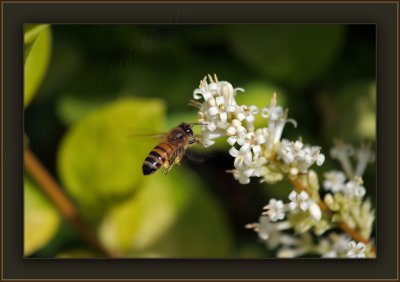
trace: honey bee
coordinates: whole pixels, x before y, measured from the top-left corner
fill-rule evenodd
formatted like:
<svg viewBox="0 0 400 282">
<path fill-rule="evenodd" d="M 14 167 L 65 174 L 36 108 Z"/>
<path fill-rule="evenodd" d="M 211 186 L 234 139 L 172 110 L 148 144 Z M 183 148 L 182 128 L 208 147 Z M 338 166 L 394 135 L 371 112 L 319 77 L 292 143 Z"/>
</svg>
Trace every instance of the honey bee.
<svg viewBox="0 0 400 282">
<path fill-rule="evenodd" d="M 164 166 L 165 170 L 164 174 L 167 175 L 171 169 L 174 164 L 179 164 L 185 154 L 186 151 L 189 146 L 196 143 L 201 143 L 194 135 L 192 128 L 195 125 L 203 125 L 199 123 L 193 123 L 189 124 L 185 123 L 181 123 L 176 127 L 171 129 L 169 132 L 164 135 L 164 140 L 154 147 L 145 159 L 142 166 L 142 171 L 144 175 L 149 175 L 155 172 L 163 166 Z"/>
</svg>

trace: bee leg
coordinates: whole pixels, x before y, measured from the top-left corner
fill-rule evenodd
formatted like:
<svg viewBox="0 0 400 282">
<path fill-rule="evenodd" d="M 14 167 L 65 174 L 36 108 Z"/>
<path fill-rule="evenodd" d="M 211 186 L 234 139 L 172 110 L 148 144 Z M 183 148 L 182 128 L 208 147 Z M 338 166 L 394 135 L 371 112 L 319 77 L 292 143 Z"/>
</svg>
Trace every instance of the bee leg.
<svg viewBox="0 0 400 282">
<path fill-rule="evenodd" d="M 195 144 L 196 143 L 201 145 L 204 146 L 204 145 L 199 139 L 195 138 L 195 139 L 189 141 L 189 145 Z"/>
<path fill-rule="evenodd" d="M 195 107 L 200 109 L 202 104 L 201 103 L 197 101 L 192 99 L 192 100 L 189 101 L 188 105 L 191 106 Z"/>
<path fill-rule="evenodd" d="M 164 165 L 165 167 L 164 175 L 166 176 L 172 168 L 174 164 L 173 160 L 172 162 L 166 161 Z"/>
<path fill-rule="evenodd" d="M 180 164 L 181 160 L 181 157 L 177 157 L 174 161 L 175 164 L 180 165 L 181 163 Z"/>
</svg>

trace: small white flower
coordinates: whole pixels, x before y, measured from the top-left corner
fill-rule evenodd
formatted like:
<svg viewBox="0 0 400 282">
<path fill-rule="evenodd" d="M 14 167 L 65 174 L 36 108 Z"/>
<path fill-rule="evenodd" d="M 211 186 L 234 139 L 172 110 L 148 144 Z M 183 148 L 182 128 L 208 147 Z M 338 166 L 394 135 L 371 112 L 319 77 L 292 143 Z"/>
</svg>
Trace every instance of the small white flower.
<svg viewBox="0 0 400 282">
<path fill-rule="evenodd" d="M 288 197 L 291 202 L 289 204 L 289 209 L 292 211 L 297 210 L 295 209 L 299 208 L 304 211 L 306 211 L 309 207 L 309 206 L 308 202 L 309 196 L 305 191 L 302 191 L 299 195 L 297 192 L 293 191 L 289 194 L 289 197 Z"/>
<path fill-rule="evenodd" d="M 194 99 L 197 100 L 204 99 L 204 103 L 196 102 L 200 105 L 199 114 L 199 122 L 206 124 L 202 128 L 202 135 L 203 139 L 202 142 L 205 146 L 209 146 L 215 143 L 213 139 L 224 136 L 226 131 L 230 126 L 230 116 L 236 112 L 238 108 L 234 97 L 235 97 L 237 91 L 243 91 L 243 89 L 238 88 L 234 89 L 230 83 L 225 81 L 218 81 L 217 76 L 211 77 L 209 74 L 208 79 L 210 83 L 207 82 L 207 77 L 200 81 L 199 88 L 195 89 L 193 95 Z M 210 133 L 218 133 L 216 134 L 207 134 Z"/>
<path fill-rule="evenodd" d="M 316 247 L 312 239 L 312 236 L 308 233 L 303 233 L 298 237 L 293 240 L 291 240 L 290 244 L 284 244 L 283 248 L 279 249 L 277 253 L 277 257 L 284 258 L 289 258 L 298 257 L 303 255 L 309 252 L 312 252 L 315 248 Z"/>
<path fill-rule="evenodd" d="M 250 179 L 249 176 L 244 170 L 240 169 L 236 169 L 232 170 L 226 171 L 232 173 L 235 180 L 239 181 L 240 184 L 246 184 L 250 183 Z"/>
<path fill-rule="evenodd" d="M 355 179 L 350 181 L 345 184 L 344 188 L 344 192 L 351 198 L 355 197 L 360 198 L 361 198 L 366 194 L 366 190 L 364 186 L 360 185 L 362 184 L 362 182 L 361 178 L 357 178 L 357 176 Z"/>
<path fill-rule="evenodd" d="M 227 140 L 228 143 L 232 146 L 236 143 L 237 143 L 242 146 L 244 145 L 245 140 L 245 136 L 247 132 L 246 128 L 242 126 L 242 124 L 240 120 L 236 119 L 234 119 L 229 127 L 227 128 L 226 133 L 229 137 L 230 136 Z"/>
<path fill-rule="evenodd" d="M 206 75 L 200 82 L 199 88 L 195 89 L 193 93 L 193 95 L 194 99 L 198 100 L 202 98 L 203 97 L 205 101 L 206 101 L 212 97 L 218 90 L 218 86 L 217 83 L 213 82 L 209 84 L 208 84 Z M 213 81 L 212 78 L 211 81 Z"/>
<path fill-rule="evenodd" d="M 267 106 L 262 109 L 261 114 L 263 118 L 267 118 L 269 123 L 275 121 L 276 121 L 281 118 L 284 113 L 283 108 L 277 105 L 276 93 L 274 93 L 269 106 Z"/>
<path fill-rule="evenodd" d="M 331 148 L 330 152 L 331 156 L 333 159 L 337 159 L 340 163 L 342 167 L 348 178 L 352 178 L 354 174 L 353 168 L 351 163 L 350 160 L 350 156 L 354 155 L 354 150 L 352 146 L 341 141 L 337 140 L 335 142 L 335 146 Z"/>
<path fill-rule="evenodd" d="M 296 156 L 294 151 L 293 149 L 292 142 L 291 142 L 288 140 L 284 139 L 281 143 L 281 147 L 278 153 L 280 157 L 284 162 L 288 164 L 294 161 Z"/>
<path fill-rule="evenodd" d="M 366 144 L 361 144 L 360 148 L 356 150 L 355 157 L 357 160 L 357 164 L 355 172 L 355 175 L 361 177 L 363 174 L 366 168 L 367 164 L 374 161 L 375 160 L 375 156 L 371 149 L 371 144 L 370 143 Z"/>
<path fill-rule="evenodd" d="M 249 167 L 246 171 L 246 174 L 250 176 L 260 177 L 263 168 L 267 161 L 264 157 L 260 157 L 259 155 L 255 155 L 254 154 L 253 159 Z"/>
<path fill-rule="evenodd" d="M 361 242 L 357 243 L 354 241 L 350 241 L 347 245 L 347 250 L 346 257 L 351 258 L 365 258 L 366 256 L 365 251 L 366 247 L 364 243 Z"/>
<path fill-rule="evenodd" d="M 310 201 L 309 204 L 309 212 L 312 218 L 316 221 L 320 221 L 320 220 L 322 216 L 322 212 L 318 204 L 317 205 L 314 201 Z"/>
<path fill-rule="evenodd" d="M 201 141 L 202 139 L 202 144 L 206 147 L 213 145 L 216 142 L 212 140 L 220 137 L 224 135 L 223 134 L 220 130 L 213 131 L 203 130 L 201 134 L 202 136 Z"/>
<path fill-rule="evenodd" d="M 283 201 L 274 199 L 270 199 L 269 204 L 263 208 L 267 210 L 262 214 L 264 215 L 268 215 L 271 221 L 274 222 L 284 219 L 285 216 L 284 207 Z"/>
<path fill-rule="evenodd" d="M 282 159 L 285 164 L 288 164 L 291 170 L 290 173 L 294 175 L 300 172 L 303 173 L 307 173 L 309 167 L 315 163 L 320 166 L 324 162 L 325 156 L 320 153 L 320 147 L 304 145 L 301 141 L 294 142 L 283 139 L 278 153 L 279 158 Z"/>
<path fill-rule="evenodd" d="M 238 150 L 234 147 L 233 147 L 229 150 L 229 154 L 234 157 L 235 157 L 234 164 L 235 168 L 240 168 L 244 165 L 243 164 L 246 166 L 250 166 L 252 162 L 252 155 L 251 151 L 247 150 Z M 242 149 L 244 147 L 243 145 Z"/>
<path fill-rule="evenodd" d="M 287 205 L 292 212 L 298 209 L 302 210 L 304 212 L 308 210 L 308 211 L 311 216 L 315 221 L 319 221 L 321 219 L 322 215 L 321 209 L 320 209 L 319 205 L 314 202 L 305 191 L 300 192 L 300 194 L 294 191 L 292 191 L 289 195 L 288 197 L 291 202 Z"/>
<path fill-rule="evenodd" d="M 259 238 L 266 242 L 269 248 L 272 249 L 278 246 L 281 240 L 281 233 L 280 231 L 288 229 L 291 227 L 289 222 L 285 221 L 274 223 L 270 221 L 269 217 L 265 216 L 261 216 L 258 223 L 247 224 L 245 227 L 249 229 L 254 229 L 258 234 Z"/>
<path fill-rule="evenodd" d="M 245 105 L 241 105 L 237 114 L 237 116 L 240 121 L 245 120 L 249 123 L 253 123 L 255 120 L 254 114 L 255 116 L 258 112 L 258 108 L 254 105 L 249 106 L 249 107 Z"/>
<path fill-rule="evenodd" d="M 269 133 L 267 128 L 258 128 L 254 133 L 254 137 L 256 144 L 260 144 L 258 145 L 264 144 L 266 143 L 269 136 Z"/>
<path fill-rule="evenodd" d="M 340 191 L 342 191 L 344 188 L 346 177 L 344 173 L 339 171 L 331 171 L 324 174 L 325 179 L 323 183 L 323 187 L 328 191 L 330 190 L 334 193 Z"/>
<path fill-rule="evenodd" d="M 290 248 L 286 247 L 288 248 L 283 248 L 278 251 L 276 256 L 279 258 L 293 258 L 298 257 L 304 255 L 308 252 L 308 250 L 303 248 Z"/>
<path fill-rule="evenodd" d="M 262 177 L 262 180 L 261 178 L 260 183 L 266 182 L 270 184 L 271 184 L 275 183 L 283 179 L 283 177 L 282 173 L 273 170 L 268 166 L 262 166 L 260 169 L 260 177 Z"/>
</svg>

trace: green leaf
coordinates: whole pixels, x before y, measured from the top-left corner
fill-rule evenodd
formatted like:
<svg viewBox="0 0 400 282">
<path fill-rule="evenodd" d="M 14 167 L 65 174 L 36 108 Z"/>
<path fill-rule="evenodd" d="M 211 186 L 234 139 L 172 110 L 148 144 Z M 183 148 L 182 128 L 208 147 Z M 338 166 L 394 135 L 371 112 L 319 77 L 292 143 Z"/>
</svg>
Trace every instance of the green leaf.
<svg viewBox="0 0 400 282">
<path fill-rule="evenodd" d="M 215 201 L 207 192 L 198 178 L 187 168 L 181 166 L 173 169 L 167 177 L 158 172 L 148 177 L 141 188 L 139 193 L 121 205 L 115 208 L 107 215 L 100 228 L 100 238 L 105 246 L 123 256 L 134 257 L 221 257 L 229 255 L 231 247 L 231 238 L 225 218 L 220 208 Z"/>
<path fill-rule="evenodd" d="M 60 222 L 60 217 L 58 212 L 55 208 L 41 192 L 37 186 L 26 176 L 24 178 L 24 256 L 28 256 L 34 253 L 46 245 L 53 237 L 57 232 Z"/>
<path fill-rule="evenodd" d="M 141 166 L 148 153 L 158 141 L 145 139 L 133 136 L 150 130 L 157 130 L 162 128 L 165 109 L 164 105 L 160 100 L 150 99 L 121 99 L 108 105 L 95 110 L 87 115 L 72 127 L 63 139 L 59 149 L 58 166 L 60 177 L 67 190 L 81 208 L 84 215 L 95 222 L 105 213 L 108 207 L 125 199 L 133 193 L 139 182 L 143 179 Z"/>
<path fill-rule="evenodd" d="M 98 254 L 97 254 L 91 250 L 83 248 L 79 248 L 75 249 L 72 249 L 59 252 L 56 256 L 57 258 L 61 258 L 66 259 L 70 258 L 74 259 L 75 258 L 94 258 L 98 257 Z"/>
<path fill-rule="evenodd" d="M 335 59 L 341 47 L 343 39 L 343 27 L 338 25 L 289 25 L 270 24 L 266 25 L 237 25 L 232 28 L 230 34 L 233 48 L 244 61 L 267 78 L 283 84 L 288 84 L 295 87 L 301 87 L 305 86 L 322 75 L 328 68 Z"/>
<path fill-rule="evenodd" d="M 49 27 L 49 25 L 47 24 L 25 24 L 24 27 L 24 44 L 29 44 L 33 42 L 41 33 L 41 32 Z"/>
<path fill-rule="evenodd" d="M 24 27 L 24 107 L 26 108 L 36 93 L 46 73 L 50 59 L 51 53 L 51 31 L 49 25 L 37 25 L 25 24 Z"/>
</svg>

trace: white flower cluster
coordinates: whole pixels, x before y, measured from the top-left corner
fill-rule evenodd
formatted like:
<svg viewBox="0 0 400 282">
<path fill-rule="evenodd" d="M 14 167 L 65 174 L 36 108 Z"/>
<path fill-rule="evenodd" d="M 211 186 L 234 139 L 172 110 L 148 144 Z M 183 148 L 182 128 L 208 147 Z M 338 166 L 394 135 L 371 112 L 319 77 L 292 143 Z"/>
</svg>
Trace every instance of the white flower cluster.
<svg viewBox="0 0 400 282">
<path fill-rule="evenodd" d="M 348 236 L 335 233 L 331 233 L 328 238 L 323 237 L 315 240 L 309 232 L 300 234 L 300 236 L 295 236 L 285 232 L 291 229 L 291 225 L 289 221 L 272 222 L 271 217 L 261 216 L 258 223 L 246 224 L 246 228 L 251 229 L 257 232 L 260 240 L 264 242 L 269 249 L 273 249 L 278 248 L 277 257 L 282 258 L 291 258 L 301 256 L 307 254 L 314 254 L 319 255 L 323 258 L 366 258 L 370 247 L 361 242 L 356 242 Z"/>
<path fill-rule="evenodd" d="M 368 248 L 364 243 L 360 242 L 357 243 L 348 236 L 344 235 L 340 235 L 336 233 L 331 233 L 328 239 L 320 240 L 319 246 L 317 250 L 321 253 L 323 258 L 366 258 L 366 252 Z"/>
<path fill-rule="evenodd" d="M 332 191 L 334 193 L 341 192 L 352 198 L 356 197 L 361 199 L 366 193 L 366 188 L 361 184 L 363 183 L 361 178 L 357 176 L 353 179 L 346 182 L 346 177 L 344 173 L 339 171 L 331 171 L 324 174 L 325 179 L 323 183 L 323 187 L 328 191 Z"/>
<path fill-rule="evenodd" d="M 202 131 L 202 142 L 204 146 L 210 146 L 215 143 L 214 139 L 226 136 L 228 143 L 232 146 L 228 153 L 234 158 L 234 169 L 229 171 L 233 173 L 234 178 L 242 184 L 248 184 L 251 177 L 261 177 L 261 181 L 274 182 L 282 179 L 281 172 L 276 170 L 274 166 L 269 165 L 270 159 L 276 156 L 283 161 L 282 172 L 291 174 L 306 173 L 310 166 L 314 164 L 321 165 L 324 161 L 324 155 L 320 153 L 320 148 L 305 145 L 300 141 L 292 142 L 285 139 L 281 140 L 283 130 L 286 123 L 291 121 L 296 127 L 296 121 L 287 118 L 287 112 L 281 106 L 277 106 L 275 93 L 269 105 L 261 109 L 261 117 L 267 119 L 268 126 L 263 128 L 254 128 L 255 116 L 260 112 L 257 106 L 237 105 L 235 98 L 238 91 L 245 91 L 241 88 L 235 88 L 227 81 L 218 81 L 216 76 L 209 76 L 200 81 L 199 88 L 195 89 L 193 96 L 195 100 L 202 100 L 191 103 L 199 107 L 199 122 L 203 124 Z"/>
<path fill-rule="evenodd" d="M 345 194 L 350 198 L 354 198 L 355 197 L 361 199 L 366 194 L 366 190 L 364 186 L 362 186 L 363 182 L 361 178 L 365 170 L 368 163 L 374 161 L 375 157 L 370 147 L 370 144 L 362 144 L 356 151 L 350 144 L 346 144 L 341 141 L 336 141 L 334 146 L 330 151 L 332 158 L 337 159 L 342 166 L 344 172 L 338 171 L 331 171 L 324 174 L 325 179 L 322 186 L 328 191 L 331 191 L 332 193 L 341 192 Z M 357 160 L 356 169 L 354 170 L 350 159 L 353 155 Z"/>
<path fill-rule="evenodd" d="M 268 247 L 278 248 L 277 257 L 294 257 L 306 254 L 318 254 L 325 258 L 357 258 L 374 257 L 371 244 L 366 244 L 362 242 L 356 242 L 346 235 L 328 231 L 338 227 L 336 223 L 340 222 L 355 230 L 363 238 L 369 238 L 371 234 L 375 217 L 374 212 L 371 207 L 371 203 L 369 199 L 362 201 L 366 191 L 361 178 L 362 171 L 358 170 L 359 174 L 355 174 L 351 180 L 347 180 L 346 173 L 339 171 L 331 171 L 325 174 L 323 186 L 327 192 L 323 201 L 319 198 L 317 179 L 315 172 L 309 170 L 307 180 L 303 183 L 308 183 L 308 189 L 314 193 L 312 199 L 306 191 L 297 192 L 293 190 L 289 195 L 290 202 L 286 204 L 282 201 L 277 199 L 270 199 L 269 204 L 265 206 L 259 223 L 250 224 L 245 227 L 255 230 Z M 358 158 L 358 168 L 360 162 L 368 162 L 371 158 L 372 152 L 366 150 L 367 146 L 363 146 L 358 152 L 362 151 L 367 157 Z M 300 235 L 296 236 L 284 233 L 284 231 L 293 229 Z M 345 148 L 348 153 L 350 146 L 340 142 L 340 149 Z M 330 210 L 324 216 L 320 206 L 324 206 L 324 210 Z M 347 167 L 352 169 L 351 162 L 347 161 Z M 346 154 L 341 154 L 342 161 Z M 325 233 L 329 236 L 320 236 Z M 315 238 L 312 234 L 319 236 Z"/>
<path fill-rule="evenodd" d="M 277 199 L 270 199 L 257 223 L 247 224 L 246 228 L 254 229 L 262 241 L 271 249 L 277 248 L 277 257 L 294 257 L 306 254 L 318 254 L 324 257 L 352 257 L 356 258 L 371 257 L 375 255 L 373 244 L 370 238 L 375 216 L 369 199 L 363 200 L 367 190 L 363 185 L 362 176 L 368 163 L 375 159 L 369 144 L 363 144 L 357 151 L 350 145 L 337 141 L 335 147 L 330 151 L 332 158 L 338 159 L 344 171 L 330 171 L 324 175 L 323 187 L 326 191 L 322 201 L 317 173 L 310 169 L 314 164 L 321 166 L 325 160 L 320 147 L 304 144 L 301 139 L 294 141 L 281 138 L 286 123 L 291 123 L 297 128 L 296 120 L 288 119 L 288 111 L 277 105 L 276 93 L 272 97 L 270 104 L 259 110 L 256 106 L 238 105 L 235 98 L 238 91 L 245 92 L 243 88 L 234 88 L 228 81 L 218 81 L 217 77 L 207 76 L 200 81 L 199 88 L 195 89 L 191 104 L 199 108 L 199 121 L 202 125 L 201 139 L 204 146 L 212 146 L 217 138 L 226 137 L 230 146 L 229 153 L 234 159 L 233 163 L 234 169 L 228 171 L 242 184 L 248 184 L 251 177 L 259 177 L 261 182 L 275 183 L 286 177 L 295 189 L 289 194 L 287 203 Z M 258 128 L 254 126 L 257 114 L 266 120 L 264 127 Z M 339 227 L 352 237 L 335 233 Z M 353 168 L 351 157 L 355 158 L 357 162 Z M 355 242 L 351 238 L 358 238 L 363 242 Z"/>
<path fill-rule="evenodd" d="M 319 166 L 321 166 L 325 160 L 325 156 L 320 153 L 320 147 L 313 147 L 306 145 L 306 146 L 300 141 L 292 142 L 284 139 L 281 143 L 281 148 L 278 152 L 278 156 L 281 158 L 286 165 L 282 167 L 285 172 L 289 172 L 291 176 L 295 176 L 299 173 L 307 173 L 309 167 L 315 163 Z"/>
<path fill-rule="evenodd" d="M 332 158 L 338 160 L 342 166 L 343 170 L 346 174 L 349 179 L 353 179 L 355 177 L 362 177 L 368 163 L 375 161 L 375 156 L 372 151 L 370 143 L 364 144 L 364 143 L 356 150 L 349 144 L 347 144 L 339 140 L 335 140 L 335 146 L 331 149 L 330 153 Z M 355 171 L 351 162 L 351 156 L 355 158 L 357 162 Z"/>
<path fill-rule="evenodd" d="M 264 207 L 266 211 L 262 214 L 268 216 L 271 222 L 275 222 L 281 220 L 285 218 L 285 212 L 289 212 L 293 213 L 300 212 L 308 212 L 311 217 L 316 221 L 318 221 L 321 219 L 322 213 L 320 208 L 316 202 L 310 198 L 308 194 L 304 191 L 299 193 L 292 191 L 288 196 L 290 203 L 284 205 L 283 201 L 274 199 L 270 199 L 269 204 Z"/>
</svg>

